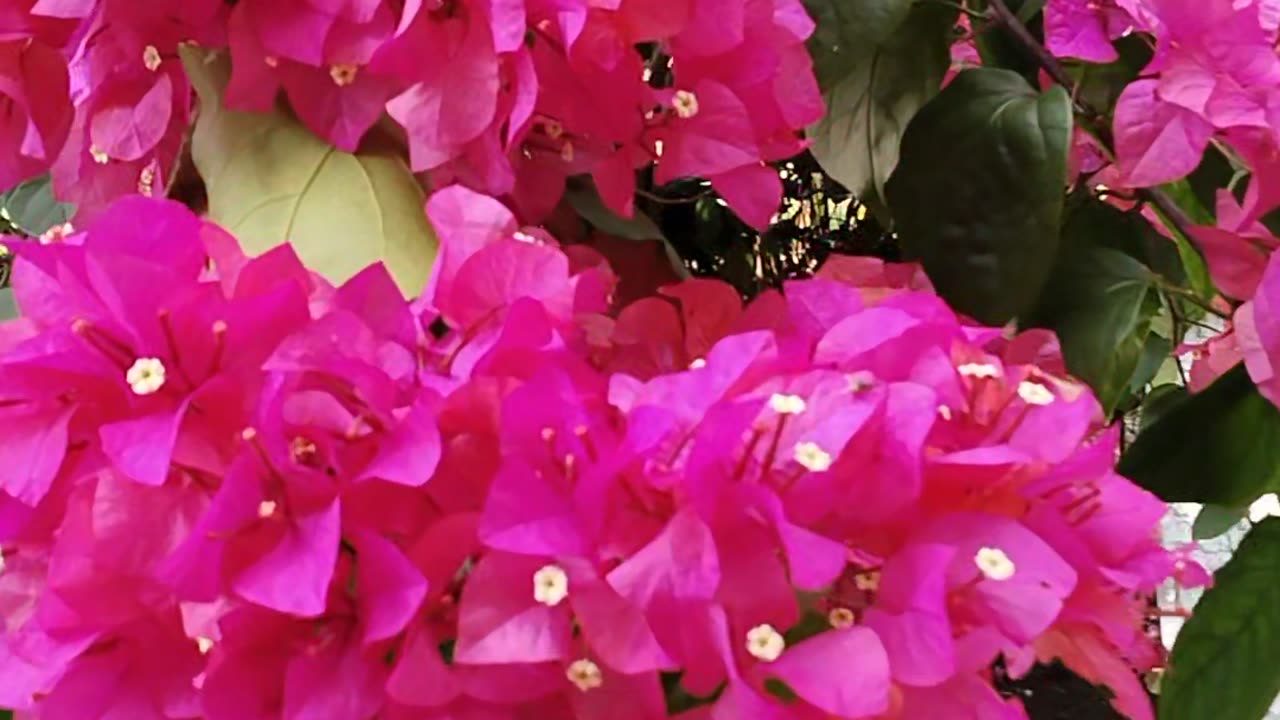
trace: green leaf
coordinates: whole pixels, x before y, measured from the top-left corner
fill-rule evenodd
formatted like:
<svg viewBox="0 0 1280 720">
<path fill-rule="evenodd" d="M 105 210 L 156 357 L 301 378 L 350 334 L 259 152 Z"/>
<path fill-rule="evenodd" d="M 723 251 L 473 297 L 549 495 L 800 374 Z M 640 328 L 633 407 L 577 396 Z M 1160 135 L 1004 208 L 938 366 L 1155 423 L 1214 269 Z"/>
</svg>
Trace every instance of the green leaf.
<svg viewBox="0 0 1280 720">
<path fill-rule="evenodd" d="M 1179 384 L 1170 383 L 1155 386 L 1147 394 L 1143 400 L 1139 428 L 1140 433 L 1155 423 L 1169 411 L 1190 397 L 1185 387 Z"/>
<path fill-rule="evenodd" d="M 1241 363 L 1226 373 L 1203 391 L 1187 397 L 1161 413 L 1156 420 L 1140 432 L 1135 442 L 1119 461 L 1119 471 L 1167 501 L 1213 503 L 1230 506 L 1246 506 L 1261 495 L 1273 489 L 1280 470 L 1280 411 L 1259 393 L 1244 367 Z"/>
<path fill-rule="evenodd" d="M 1055 330 L 1059 337 L 1068 370 L 1093 388 L 1109 414 L 1123 398 L 1142 358 L 1150 326 L 1150 313 L 1144 310 L 1152 289 L 1151 272 L 1134 258 L 1111 248 L 1087 247 L 1074 250 L 1055 267 L 1051 278 L 1045 289 L 1043 305 L 1036 311 L 1034 324 Z"/>
<path fill-rule="evenodd" d="M 1069 96 L 1060 86 L 1039 94 L 1014 72 L 983 68 L 963 71 L 912 119 L 902 140 L 900 163 L 887 184 L 887 197 L 905 254 L 920 260 L 942 296 L 958 310 L 988 324 L 1001 324 L 1032 307 L 1046 281 L 1058 246 L 1072 117 Z"/>
<path fill-rule="evenodd" d="M 288 240 L 308 267 L 334 282 L 344 281 L 372 263 L 383 261 L 403 292 L 414 296 L 423 289 L 439 244 L 424 212 L 424 193 L 403 161 L 394 155 L 342 152 L 319 139 L 281 109 L 268 113 L 236 112 L 222 107 L 222 91 L 230 74 L 225 53 L 209 53 L 190 46 L 181 48 L 184 64 L 200 99 L 200 111 L 192 138 L 192 157 L 209 193 L 209 217 L 237 236 L 246 251 L 256 255 Z"/>
<path fill-rule="evenodd" d="M 1158 715 L 1161 720 L 1261 720 L 1280 692 L 1280 587 L 1275 574 L 1280 565 L 1280 519 L 1267 519 L 1251 530 L 1226 566 L 1216 574 L 1215 585 L 1198 603 L 1194 614 L 1181 630 L 1162 681 Z"/>
<path fill-rule="evenodd" d="M 950 61 L 948 36 L 955 21 L 955 10 L 938 5 L 925 3 L 915 6 L 896 32 L 879 44 L 864 44 L 850 51 L 855 55 L 847 72 L 829 86 L 826 95 L 828 115 L 808 132 L 813 144 L 811 151 L 822 168 L 864 202 L 883 202 L 885 183 L 898 161 L 900 141 L 909 121 L 928 100 L 937 94 Z"/>
<path fill-rule="evenodd" d="M 18 311 L 12 290 L 8 288 L 0 289 L 0 321 L 10 320 L 18 317 Z"/>
<path fill-rule="evenodd" d="M 804 0 L 804 5 L 817 26 L 809 41 L 809 49 L 814 61 L 815 73 L 822 88 L 826 90 L 841 80 L 860 62 L 865 59 L 865 48 L 877 45 L 886 39 L 905 21 L 912 6 L 913 0 L 860 0 L 853 2 L 846 0 Z"/>
<path fill-rule="evenodd" d="M 1049 328 L 1058 332 L 1068 370 L 1092 387 L 1109 414 L 1143 389 L 1172 350 L 1172 342 L 1152 332 L 1152 320 L 1160 305 L 1156 289 L 1161 275 L 1175 285 L 1184 276 L 1175 246 L 1157 233 L 1140 214 L 1120 211 L 1085 194 L 1072 198 L 1062 232 L 1059 251 L 1041 297 L 1025 324 Z"/>
<path fill-rule="evenodd" d="M 1142 353 L 1133 374 L 1129 379 L 1127 390 L 1129 396 L 1140 399 L 1145 393 L 1146 386 L 1154 380 L 1163 365 L 1171 356 L 1174 347 L 1172 341 L 1151 330 L 1147 335 L 1143 347 Z"/>
<path fill-rule="evenodd" d="M 1198 541 L 1218 537 L 1238 525 L 1248 514 L 1248 507 L 1230 507 L 1213 504 L 1207 504 L 1202 507 L 1195 520 L 1192 530 L 1192 538 Z"/>
<path fill-rule="evenodd" d="M 51 180 L 48 175 L 26 181 L 0 196 L 0 213 L 17 229 L 29 236 L 38 236 L 53 227 L 68 222 L 74 213 L 74 207 L 68 204 L 58 202 L 53 195 Z"/>
</svg>

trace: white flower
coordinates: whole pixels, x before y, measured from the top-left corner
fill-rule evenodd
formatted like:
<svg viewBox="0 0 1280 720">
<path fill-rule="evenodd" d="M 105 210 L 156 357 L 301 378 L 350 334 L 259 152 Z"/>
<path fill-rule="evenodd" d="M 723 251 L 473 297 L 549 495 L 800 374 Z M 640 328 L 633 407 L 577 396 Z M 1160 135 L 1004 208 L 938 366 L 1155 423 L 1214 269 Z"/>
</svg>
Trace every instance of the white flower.
<svg viewBox="0 0 1280 720">
<path fill-rule="evenodd" d="M 774 412 L 784 415 L 797 415 L 803 413 L 807 406 L 805 400 L 799 396 L 793 395 L 775 393 L 770 396 L 769 405 Z"/>
<path fill-rule="evenodd" d="M 549 607 L 554 607 L 561 603 L 568 595 L 569 590 L 568 577 L 565 571 L 557 565 L 546 565 L 535 572 L 533 577 L 534 587 L 534 597 L 536 601 Z"/>
<path fill-rule="evenodd" d="M 1055 401 L 1055 397 L 1051 391 L 1043 385 L 1039 383 L 1031 381 L 1022 381 L 1019 385 L 1017 391 L 1020 398 L 1027 404 L 1040 406 L 1047 405 Z"/>
<path fill-rule="evenodd" d="M 753 656 L 765 662 L 772 662 L 781 656 L 786 646 L 785 639 L 774 627 L 768 624 L 761 624 L 750 629 L 747 634 L 747 641 L 746 646 L 749 653 Z"/>
<path fill-rule="evenodd" d="M 1016 566 L 1004 551 L 998 548 L 988 547 L 983 547 L 974 555 L 974 562 L 985 577 L 995 581 L 1004 581 L 1009 579 L 1015 574 Z"/>
<path fill-rule="evenodd" d="M 137 359 L 126 372 L 126 380 L 132 390 L 136 395 L 143 396 L 149 395 L 158 391 L 164 386 L 166 377 L 166 368 L 160 359 L 152 357 Z"/>
<path fill-rule="evenodd" d="M 810 441 L 805 441 L 797 444 L 794 449 L 794 460 L 811 472 L 820 472 L 825 471 L 831 467 L 833 460 L 832 456 L 815 443 Z"/>
<path fill-rule="evenodd" d="M 567 678 L 581 691 L 585 692 L 600 687 L 603 683 L 603 677 L 600 667 L 589 659 L 584 658 L 576 660 L 569 665 L 566 672 Z"/>
<path fill-rule="evenodd" d="M 673 97 L 673 106 L 678 117 L 685 119 L 689 119 L 695 117 L 699 111 L 699 104 L 696 95 L 690 91 L 680 90 L 675 93 Z"/>
<path fill-rule="evenodd" d="M 1000 369 L 995 365 L 986 363 L 965 363 L 956 368 L 960 375 L 967 377 L 980 378 L 992 378 L 999 377 L 1000 373 Z"/>
</svg>

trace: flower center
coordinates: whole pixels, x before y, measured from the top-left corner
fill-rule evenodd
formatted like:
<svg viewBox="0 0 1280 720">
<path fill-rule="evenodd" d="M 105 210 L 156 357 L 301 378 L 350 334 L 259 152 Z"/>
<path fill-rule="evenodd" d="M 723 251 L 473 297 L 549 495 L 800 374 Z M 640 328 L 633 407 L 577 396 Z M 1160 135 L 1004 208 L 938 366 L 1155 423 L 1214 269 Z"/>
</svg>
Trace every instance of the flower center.
<svg viewBox="0 0 1280 720">
<path fill-rule="evenodd" d="M 827 470 L 831 467 L 833 460 L 831 455 L 820 447 L 817 443 L 810 441 L 804 441 L 796 444 L 793 455 L 795 461 L 811 472 L 822 472 Z"/>
<path fill-rule="evenodd" d="M 996 581 L 1004 581 L 1013 577 L 1016 571 L 1016 567 L 1014 563 L 1002 549 L 991 547 L 983 547 L 974 555 L 974 562 L 983 575 L 988 579 Z"/>
<path fill-rule="evenodd" d="M 345 87 L 351 85 L 356 80 L 359 70 L 358 66 L 350 64 L 340 64 L 331 66 L 330 71 L 330 75 L 336 86 Z"/>
<path fill-rule="evenodd" d="M 772 662 L 781 656 L 786 646 L 785 639 L 774 627 L 768 624 L 761 624 L 750 629 L 747 634 L 747 650 L 751 655 L 764 662 Z"/>
<path fill-rule="evenodd" d="M 673 106 L 678 117 L 685 119 L 689 119 L 695 117 L 699 111 L 699 104 L 696 95 L 689 91 L 682 90 L 675 93 L 673 99 Z"/>
<path fill-rule="evenodd" d="M 556 565 L 547 565 L 536 571 L 533 577 L 534 583 L 534 597 L 537 602 L 550 607 L 554 607 L 561 603 L 568 595 L 568 577 L 564 570 Z"/>
<path fill-rule="evenodd" d="M 600 667 L 589 659 L 584 658 L 576 660 L 567 667 L 566 676 L 580 691 L 585 692 L 600 687 L 603 683 L 603 677 Z"/>
<path fill-rule="evenodd" d="M 164 386 L 166 377 L 166 368 L 160 359 L 152 357 L 137 359 L 126 372 L 126 380 L 132 390 L 136 395 L 143 396 L 151 395 L 158 391 Z"/>
</svg>

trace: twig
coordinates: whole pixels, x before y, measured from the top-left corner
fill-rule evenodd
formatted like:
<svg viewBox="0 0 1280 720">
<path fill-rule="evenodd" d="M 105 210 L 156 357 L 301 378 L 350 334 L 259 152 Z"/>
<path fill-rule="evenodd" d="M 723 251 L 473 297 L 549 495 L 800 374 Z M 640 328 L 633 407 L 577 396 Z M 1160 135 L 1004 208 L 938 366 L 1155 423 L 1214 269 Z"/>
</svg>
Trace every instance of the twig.
<svg viewBox="0 0 1280 720">
<path fill-rule="evenodd" d="M 1073 83 L 1061 64 L 1031 33 L 1002 0 L 988 0 L 988 16 L 990 21 L 1004 26 L 1023 48 L 1055 82 L 1069 91 L 1073 90 Z M 1167 194 L 1156 188 L 1142 188 L 1137 190 L 1139 196 L 1156 206 L 1164 220 L 1187 239 L 1192 237 L 1190 229 L 1195 225 L 1186 214 Z M 1072 102 L 1076 109 L 1088 122 L 1093 133 L 1104 146 L 1114 155 L 1114 141 L 1107 116 L 1078 96 L 1076 92 L 1071 92 Z"/>
</svg>

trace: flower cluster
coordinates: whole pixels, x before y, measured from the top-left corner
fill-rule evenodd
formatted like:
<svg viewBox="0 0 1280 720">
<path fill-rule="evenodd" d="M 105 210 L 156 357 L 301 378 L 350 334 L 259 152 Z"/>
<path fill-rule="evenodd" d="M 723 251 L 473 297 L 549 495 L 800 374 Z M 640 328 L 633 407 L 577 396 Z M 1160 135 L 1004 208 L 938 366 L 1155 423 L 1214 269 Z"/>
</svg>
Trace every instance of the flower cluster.
<svg viewBox="0 0 1280 720">
<path fill-rule="evenodd" d="M 341 149 L 354 150 L 385 113 L 400 127 L 414 171 L 429 172 L 434 185 L 460 182 L 493 196 L 510 196 L 528 222 L 541 222 L 560 199 L 568 175 L 591 174 L 608 206 L 625 215 L 632 214 L 636 169 L 655 165 L 659 183 L 683 177 L 704 177 L 747 222 L 765 228 L 782 198 L 781 181 L 764 163 L 793 156 L 804 147 L 801 130 L 820 119 L 824 109 L 804 42 L 815 29 L 800 0 L 471 0 L 242 0 L 230 8 L 221 0 L 0 0 L 0 102 L 12 108 L 0 130 L 0 188 L 52 167 L 59 196 L 80 205 L 82 219 L 125 193 L 158 194 L 170 180 L 192 113 L 192 92 L 176 53 L 180 42 L 229 48 L 233 71 L 226 102 L 238 109 L 270 110 L 282 90 L 300 121 Z"/>
<path fill-rule="evenodd" d="M 1117 440 L 1088 389 L 1064 376 L 1053 337 L 1041 332 L 1014 337 L 957 319 L 913 267 L 834 257 L 820 274 L 744 304 L 726 284 L 693 279 L 620 309 L 611 306 L 615 276 L 595 252 L 521 225 L 501 203 L 456 186 L 436 193 L 428 205 L 443 251 L 423 297 L 407 303 L 379 265 L 336 288 L 305 271 L 287 245 L 250 260 L 231 237 L 170 201 L 135 198 L 116 203 L 85 230 L 54 242 L 15 244 L 14 289 L 24 317 L 0 326 L 0 559 L 0 704 L 44 718 L 379 718 L 592 719 L 1020 718 L 1024 711 L 992 689 L 992 665 L 1000 657 L 1013 675 L 1053 657 L 1115 690 L 1117 707 L 1133 718 L 1151 717 L 1136 673 L 1160 661 L 1143 623 L 1151 591 L 1169 576 L 1200 583 L 1198 566 L 1161 548 L 1156 535 L 1164 504 L 1111 471 Z"/>
</svg>

